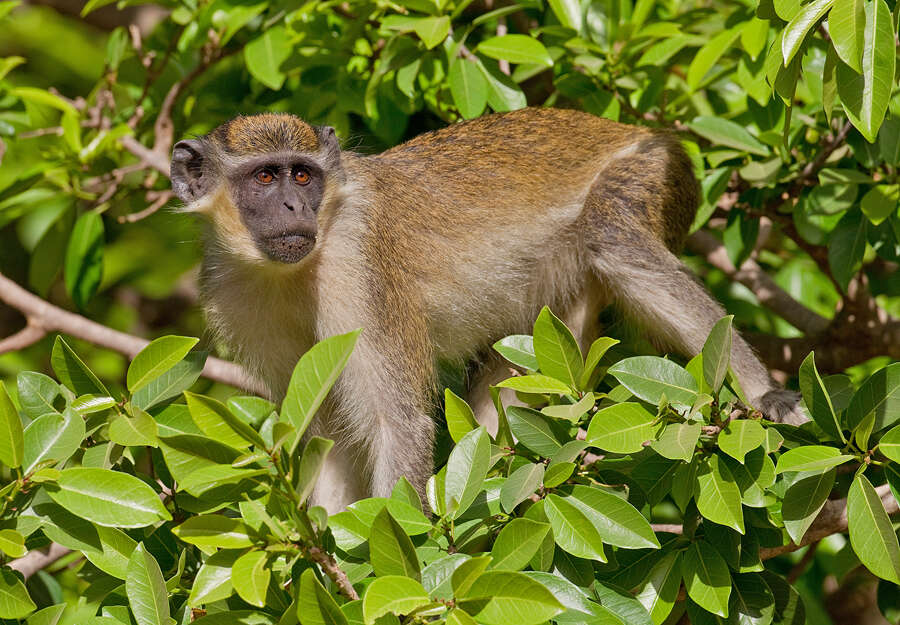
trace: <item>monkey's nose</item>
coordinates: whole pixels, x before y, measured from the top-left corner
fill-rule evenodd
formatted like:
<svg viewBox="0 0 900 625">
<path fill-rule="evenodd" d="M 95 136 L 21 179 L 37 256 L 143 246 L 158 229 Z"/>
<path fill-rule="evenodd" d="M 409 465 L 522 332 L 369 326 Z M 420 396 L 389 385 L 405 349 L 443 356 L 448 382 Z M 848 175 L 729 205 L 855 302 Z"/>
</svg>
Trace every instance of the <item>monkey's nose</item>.
<svg viewBox="0 0 900 625">
<path fill-rule="evenodd" d="M 294 206 L 289 204 L 286 202 L 284 202 L 284 206 L 290 210 L 290 211 L 294 211 Z"/>
</svg>

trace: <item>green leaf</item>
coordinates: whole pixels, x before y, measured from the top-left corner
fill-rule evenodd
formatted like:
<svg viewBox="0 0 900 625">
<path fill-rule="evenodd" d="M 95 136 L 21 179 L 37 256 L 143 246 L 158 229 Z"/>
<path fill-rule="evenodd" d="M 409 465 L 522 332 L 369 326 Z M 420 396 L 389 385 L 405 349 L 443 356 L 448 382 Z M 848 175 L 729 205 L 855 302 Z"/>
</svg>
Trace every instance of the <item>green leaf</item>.
<svg viewBox="0 0 900 625">
<path fill-rule="evenodd" d="M 797 480 L 786 491 L 783 499 L 782 512 L 785 527 L 792 540 L 799 545 L 804 535 L 823 507 L 835 483 L 836 470 L 832 469 L 827 471 Z"/>
<path fill-rule="evenodd" d="M 549 524 L 523 518 L 515 518 L 502 528 L 496 539 L 490 553 L 492 560 L 489 568 L 515 571 L 523 569 L 531 560 L 541 546 L 550 529 Z"/>
<path fill-rule="evenodd" d="M 451 578 L 451 582 L 453 593 L 456 597 L 460 597 L 469 591 L 469 590 L 490 564 L 491 559 L 490 555 L 485 555 L 474 557 L 458 565 L 453 572 Z"/>
<path fill-rule="evenodd" d="M 434 48 L 445 40 L 450 30 L 450 20 L 449 16 L 441 16 L 439 17 L 429 17 L 416 19 L 413 28 L 414 31 L 429 50 Z"/>
<path fill-rule="evenodd" d="M 191 517 L 177 527 L 172 528 L 172 533 L 182 541 L 204 548 L 240 549 L 252 546 L 252 541 L 250 537 L 250 529 L 241 520 L 216 514 L 209 514 Z"/>
<path fill-rule="evenodd" d="M 713 37 L 699 49 L 692 59 L 687 72 L 687 83 L 691 91 L 696 90 L 708 73 L 725 52 L 731 47 L 740 35 L 741 29 L 735 27 L 721 32 Z"/>
<path fill-rule="evenodd" d="M 647 520 L 637 509 L 624 499 L 599 488 L 577 485 L 572 488 L 570 496 L 566 498 L 588 516 L 599 533 L 604 543 L 628 549 L 659 548 L 660 544 Z"/>
<path fill-rule="evenodd" d="M 508 513 L 512 513 L 517 505 L 532 495 L 541 486 L 545 470 L 544 464 L 528 463 L 517 468 L 501 486 L 500 497 L 501 508 Z"/>
<path fill-rule="evenodd" d="M 381 577 L 395 575 L 401 575 L 419 580 L 421 576 L 420 564 L 411 540 L 403 529 L 390 514 L 389 510 L 385 507 L 376 516 L 371 528 L 369 539 L 369 546 L 371 563 L 377 576 Z"/>
<path fill-rule="evenodd" d="M 478 64 L 487 82 L 488 91 L 487 95 L 488 105 L 495 111 L 499 112 L 515 110 L 523 108 L 528 104 L 524 93 L 520 87 L 512 81 L 510 77 L 502 73 L 496 65 L 492 63 L 486 64 L 479 59 Z"/>
<path fill-rule="evenodd" d="M 701 433 L 701 426 L 699 422 L 689 423 L 671 423 L 667 425 L 657 440 L 652 442 L 651 446 L 656 452 L 664 457 L 674 460 L 682 460 L 687 462 L 691 460 Z"/>
<path fill-rule="evenodd" d="M 145 548 L 143 543 L 139 543 L 129 559 L 125 588 L 131 610 L 138 625 L 171 625 L 168 595 L 163 576 L 157 561 Z"/>
<path fill-rule="evenodd" d="M 257 607 L 266 607 L 266 594 L 271 576 L 271 571 L 267 564 L 267 554 L 263 551 L 251 550 L 238 558 L 233 564 L 231 574 L 233 587 L 241 598 L 248 603 Z"/>
<path fill-rule="evenodd" d="M 589 348 L 581 378 L 578 384 L 578 388 L 587 389 L 594 388 L 591 384 L 592 378 L 599 364 L 603 357 L 610 348 L 619 343 L 618 340 L 607 337 L 600 337 L 593 342 Z"/>
<path fill-rule="evenodd" d="M 0 618 L 9 619 L 19 619 L 24 618 L 36 609 L 36 605 L 31 599 L 22 581 L 10 568 L 0 568 Z"/>
<path fill-rule="evenodd" d="M 305 431 L 315 413 L 336 381 L 349 359 L 361 330 L 357 330 L 344 334 L 332 336 L 316 344 L 301 357 L 294 369 L 286 396 L 282 406 L 282 418 L 292 424 L 296 430 L 298 439 Z"/>
<path fill-rule="evenodd" d="M 900 363 L 894 363 L 873 373 L 860 387 L 852 397 L 846 411 L 846 421 L 848 429 L 854 429 L 867 417 L 874 414 L 874 421 L 873 432 L 877 432 L 894 424 L 900 417 Z"/>
<path fill-rule="evenodd" d="M 265 442 L 255 430 L 228 410 L 224 404 L 210 397 L 185 391 L 184 394 L 192 419 L 200 430 L 209 437 L 222 443 L 239 449 L 248 447 L 252 444 L 262 449 L 266 448 Z"/>
<path fill-rule="evenodd" d="M 182 360 L 198 342 L 197 338 L 177 336 L 164 336 L 151 342 L 137 354 L 129 366 L 127 373 L 127 388 L 133 393 L 143 387 Z"/>
<path fill-rule="evenodd" d="M 59 395 L 60 386 L 57 382 L 48 376 L 35 372 L 25 371 L 19 373 L 17 377 L 17 387 L 20 406 L 23 413 L 30 419 L 34 419 L 48 413 L 57 412 L 53 402 Z"/>
<path fill-rule="evenodd" d="M 513 364 L 520 366 L 528 370 L 535 371 L 539 368 L 538 362 L 534 352 L 533 341 L 533 337 L 529 335 L 512 335 L 504 338 L 493 344 L 493 349 Z"/>
<path fill-rule="evenodd" d="M 22 464 L 24 456 L 24 443 L 22 422 L 16 409 L 10 398 L 2 381 L 0 381 L 0 462 L 10 468 L 17 468 Z"/>
<path fill-rule="evenodd" d="M 578 0 L 549 0 L 548 3 L 550 7 L 560 24 L 577 32 L 581 31 L 583 19 L 582 8 L 582 3 Z"/>
<path fill-rule="evenodd" d="M 658 406 L 663 395 L 671 402 L 675 402 L 690 406 L 695 401 L 698 390 L 697 382 L 684 368 L 671 361 L 653 356 L 639 356 L 623 359 L 608 369 L 608 373 L 612 375 L 638 398 Z"/>
<path fill-rule="evenodd" d="M 857 73 L 862 73 L 862 58 L 866 28 L 865 0 L 835 0 L 828 19 L 829 31 L 834 49 L 840 59 Z"/>
<path fill-rule="evenodd" d="M 776 466 L 776 473 L 779 474 L 788 471 L 825 471 L 853 459 L 852 455 L 841 454 L 837 448 L 818 445 L 804 445 L 782 453 L 778 459 Z"/>
<path fill-rule="evenodd" d="M 334 444 L 333 440 L 315 436 L 309 439 L 303 451 L 297 475 L 297 493 L 300 500 L 305 501 L 312 493 L 325 462 L 327 456 Z"/>
<path fill-rule="evenodd" d="M 539 625 L 563 611 L 564 607 L 549 590 L 540 583 L 521 573 L 506 571 L 488 571 L 481 575 L 465 594 L 457 595 L 458 606 L 470 614 L 480 623 L 487 625 Z"/>
<path fill-rule="evenodd" d="M 541 413 L 554 418 L 563 419 L 575 423 L 579 421 L 595 404 L 595 398 L 593 393 L 588 392 L 577 402 L 573 404 L 563 404 L 546 406 L 541 409 Z"/>
<path fill-rule="evenodd" d="M 539 364 L 541 373 L 562 381 L 573 388 L 577 386 L 583 371 L 583 364 L 582 355 L 575 339 L 571 332 L 560 319 L 553 314 L 546 305 L 540 312 L 534 324 L 533 333 L 533 345 L 536 357 Z"/>
<path fill-rule="evenodd" d="M 68 344 L 61 336 L 57 336 L 51 354 L 51 365 L 58 379 L 78 395 L 92 394 L 110 396 L 109 392 L 96 376 L 75 353 Z"/>
<path fill-rule="evenodd" d="M 561 462 L 549 465 L 544 476 L 544 484 L 545 488 L 554 488 L 560 485 L 569 479 L 576 469 L 575 462 Z"/>
<path fill-rule="evenodd" d="M 676 601 L 682 580 L 681 555 L 676 552 L 667 554 L 654 564 L 635 597 L 650 614 L 654 624 L 659 625 L 663 623 L 672 610 Z"/>
<path fill-rule="evenodd" d="M 492 58 L 506 60 L 512 63 L 523 63 L 541 65 L 549 67 L 554 64 L 548 51 L 541 42 L 527 35 L 515 34 L 508 34 L 488 38 L 479 44 L 476 51 Z"/>
<path fill-rule="evenodd" d="M 867 220 L 863 218 L 861 211 L 850 210 L 841 219 L 831 233 L 828 245 L 828 255 L 829 265 L 835 278 L 845 292 L 850 281 L 856 274 L 861 267 L 866 248 L 867 232 Z"/>
<path fill-rule="evenodd" d="M 760 53 L 764 50 L 769 30 L 769 21 L 754 17 L 744 22 L 741 32 L 741 42 L 744 49 L 752 60 L 756 60 Z"/>
<path fill-rule="evenodd" d="M 740 533 L 744 533 L 744 524 L 741 494 L 739 487 L 727 466 L 717 455 L 711 455 L 700 463 L 694 485 L 694 496 L 698 510 L 702 516 L 714 522 L 734 529 Z"/>
<path fill-rule="evenodd" d="M 377 578 L 369 585 L 363 598 L 363 607 L 364 621 L 366 625 L 373 625 L 378 618 L 389 613 L 404 615 L 430 602 L 429 596 L 418 581 L 402 576 L 388 576 Z"/>
<path fill-rule="evenodd" d="M 24 556 L 26 552 L 24 535 L 12 529 L 2 529 L 0 532 L 0 551 L 12 558 L 18 558 Z"/>
<path fill-rule="evenodd" d="M 159 521 L 171 520 L 171 516 L 161 502 L 157 493 L 148 485 L 136 477 L 123 473 L 106 469 L 73 467 L 62 471 L 55 487 L 49 494 L 56 502 L 74 514 L 102 526 L 134 528 L 143 527 Z"/>
<path fill-rule="evenodd" d="M 900 462 L 900 425 L 888 431 L 880 440 L 878 444 L 878 450 L 886 457 L 896 462 Z"/>
<path fill-rule="evenodd" d="M 464 58 L 455 58 L 450 66 L 449 77 L 450 90 L 455 104 L 463 118 L 470 119 L 480 116 L 484 111 L 487 104 L 488 86 L 485 78 L 476 63 Z"/>
<path fill-rule="evenodd" d="M 717 440 L 719 448 L 725 453 L 742 463 L 747 453 L 763 444 L 766 437 L 765 431 L 758 421 L 739 419 L 730 421 L 724 430 L 719 433 Z"/>
<path fill-rule="evenodd" d="M 562 444 L 553 431 L 547 417 L 534 410 L 517 406 L 510 406 L 507 410 L 507 418 L 510 428 L 521 445 L 544 457 L 550 457 L 561 448 Z"/>
<path fill-rule="evenodd" d="M 878 494 L 864 475 L 856 475 L 849 491 L 847 501 L 848 527 L 851 544 L 860 560 L 874 575 L 900 585 L 900 546 L 892 525 Z"/>
<path fill-rule="evenodd" d="M 446 619 L 446 625 L 478 625 L 474 619 L 461 609 L 453 608 L 448 613 Z"/>
<path fill-rule="evenodd" d="M 124 446 L 158 446 L 158 431 L 156 421 L 145 412 L 139 409 L 134 409 L 134 417 L 119 414 L 110 421 L 108 434 L 111 441 Z"/>
<path fill-rule="evenodd" d="M 478 427 L 473 411 L 465 401 L 448 388 L 445 388 L 445 415 L 450 436 L 454 442 L 458 443 L 466 433 Z"/>
<path fill-rule="evenodd" d="M 897 212 L 898 204 L 900 200 L 900 185 L 894 184 L 879 184 L 870 189 L 862 198 L 860 205 L 862 211 L 873 225 L 878 225 L 886 219 Z"/>
<path fill-rule="evenodd" d="M 896 57 L 895 50 L 895 34 L 890 10 L 884 0 L 869 0 L 864 3 L 865 11 L 865 25 L 863 39 L 861 73 L 842 63 L 837 66 L 838 92 L 845 111 L 850 121 L 870 143 L 874 142 L 885 115 L 890 97 L 893 83 Z"/>
<path fill-rule="evenodd" d="M 789 64 L 800 49 L 808 33 L 831 8 L 835 0 L 813 0 L 799 11 L 785 28 L 781 47 L 785 67 Z"/>
<path fill-rule="evenodd" d="M 188 606 L 193 608 L 223 600 L 231 596 L 233 592 L 231 569 L 236 559 L 242 554 L 238 550 L 223 550 L 215 552 L 203 563 L 193 581 L 187 602 Z"/>
<path fill-rule="evenodd" d="M 732 341 L 732 327 L 733 315 L 729 315 L 716 322 L 711 330 L 702 350 L 703 375 L 705 380 L 713 391 L 718 392 L 727 374 L 730 360 Z"/>
<path fill-rule="evenodd" d="M 842 440 L 842 436 L 839 417 L 833 406 L 830 395 L 815 365 L 814 352 L 810 352 L 801 365 L 799 371 L 799 385 L 805 403 L 815 423 L 820 427 L 833 439 Z"/>
<path fill-rule="evenodd" d="M 568 498 L 563 498 L 555 494 L 549 494 L 545 500 L 544 511 L 550 523 L 556 544 L 565 551 L 578 557 L 606 562 L 601 535 L 588 516 Z"/>
<path fill-rule="evenodd" d="M 86 434 L 83 418 L 70 409 L 66 409 L 65 415 L 54 413 L 47 414 L 34 420 L 23 431 L 23 459 L 22 466 L 24 474 L 29 475 L 38 464 L 48 460 L 54 460 L 58 463 L 69 459 L 79 448 Z"/>
<path fill-rule="evenodd" d="M 731 579 L 726 562 L 714 547 L 704 540 L 693 542 L 684 553 L 682 561 L 682 572 L 685 586 L 689 597 L 699 605 L 708 611 L 723 617 L 727 617 L 729 613 L 729 601 L 732 585 Z"/>
<path fill-rule="evenodd" d="M 729 603 L 730 617 L 734 622 L 750 625 L 767 625 L 773 621 L 775 609 L 775 599 L 773 593 L 762 576 L 757 573 L 746 573 L 734 575 L 733 591 Z M 786 624 L 791 621 L 781 621 Z"/>
<path fill-rule="evenodd" d="M 148 410 L 172 398 L 180 395 L 194 384 L 201 374 L 207 358 L 207 352 L 196 351 L 188 353 L 186 357 L 160 376 L 152 380 L 144 387 L 139 389 L 132 397 L 132 404 L 144 410 Z"/>
<path fill-rule="evenodd" d="M 348 625 L 347 619 L 331 595 L 318 580 L 312 568 L 307 568 L 301 575 L 299 592 L 297 600 L 298 616 L 302 621 L 302 625 Z"/>
<path fill-rule="evenodd" d="M 446 508 L 455 519 L 470 506 L 481 489 L 490 464 L 490 439 L 485 428 L 482 426 L 467 433 L 453 449 L 447 462 L 444 486 Z"/>
<path fill-rule="evenodd" d="M 595 413 L 588 427 L 586 438 L 588 444 L 613 453 L 635 453 L 642 450 L 645 442 L 654 438 L 655 428 L 654 424 L 656 417 L 639 404 L 634 402 L 625 402 L 607 407 Z"/>
<path fill-rule="evenodd" d="M 272 90 L 280 90 L 286 77 L 280 69 L 283 63 L 289 59 L 293 51 L 286 29 L 283 25 L 279 24 L 263 30 L 262 34 L 248 43 L 244 48 L 244 60 L 247 68 L 253 77 Z"/>
<path fill-rule="evenodd" d="M 66 289 L 73 301 L 80 310 L 84 309 L 99 287 L 102 275 L 103 261 L 104 228 L 102 219 L 99 213 L 91 211 L 81 215 L 76 222 L 69 240 L 65 256 L 64 273 Z"/>
<path fill-rule="evenodd" d="M 568 394 L 573 391 L 568 385 L 554 378 L 539 374 L 530 374 L 532 375 L 516 376 L 499 382 L 496 386 L 503 388 L 510 388 L 516 391 L 534 394 Z"/>
<path fill-rule="evenodd" d="M 716 145 L 732 148 L 760 156 L 768 156 L 771 150 L 750 134 L 745 128 L 730 120 L 721 117 L 705 116 L 698 116 L 687 124 L 692 131 Z"/>
</svg>

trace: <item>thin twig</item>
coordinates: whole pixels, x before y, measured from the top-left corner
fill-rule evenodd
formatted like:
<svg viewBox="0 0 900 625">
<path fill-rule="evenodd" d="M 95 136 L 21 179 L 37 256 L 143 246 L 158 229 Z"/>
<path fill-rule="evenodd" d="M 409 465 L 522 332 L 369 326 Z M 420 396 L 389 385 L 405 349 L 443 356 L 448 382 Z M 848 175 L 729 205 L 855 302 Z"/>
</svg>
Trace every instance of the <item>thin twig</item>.
<svg viewBox="0 0 900 625">
<path fill-rule="evenodd" d="M 118 217 L 119 223 L 134 223 L 148 217 L 156 212 L 166 204 L 170 200 L 174 197 L 174 193 L 170 190 L 159 192 L 148 192 L 148 200 L 151 195 L 156 195 L 155 200 L 146 208 L 138 212 Z"/>
<path fill-rule="evenodd" d="M 335 584 L 342 595 L 349 600 L 358 600 L 359 596 L 346 574 L 337 564 L 333 556 L 330 553 L 314 546 L 307 549 L 307 553 L 311 560 L 317 563 Z"/>
</svg>

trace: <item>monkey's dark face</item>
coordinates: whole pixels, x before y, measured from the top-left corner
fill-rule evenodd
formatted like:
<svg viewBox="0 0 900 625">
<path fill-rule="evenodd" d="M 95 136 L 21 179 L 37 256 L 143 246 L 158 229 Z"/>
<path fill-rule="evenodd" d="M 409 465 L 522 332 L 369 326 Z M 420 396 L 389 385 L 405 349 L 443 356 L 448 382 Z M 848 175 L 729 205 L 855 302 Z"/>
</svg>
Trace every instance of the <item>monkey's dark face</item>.
<svg viewBox="0 0 900 625">
<path fill-rule="evenodd" d="M 264 114 L 233 119 L 202 138 L 180 141 L 174 147 L 171 170 L 172 188 L 190 211 L 203 214 L 209 218 L 222 248 L 253 262 L 266 260 L 289 264 L 297 263 L 313 250 L 318 232 L 317 217 L 328 188 L 326 182 L 341 179 L 342 174 L 339 144 L 332 127 L 312 127 L 294 116 L 283 114 Z"/>
<path fill-rule="evenodd" d="M 241 220 L 251 234 L 258 249 L 269 259 L 285 263 L 296 263 L 312 251 L 316 241 L 317 229 L 317 214 L 324 192 L 324 175 L 317 163 L 297 153 L 287 152 L 247 159 L 227 175 L 228 183 L 235 205 L 239 208 Z"/>
</svg>

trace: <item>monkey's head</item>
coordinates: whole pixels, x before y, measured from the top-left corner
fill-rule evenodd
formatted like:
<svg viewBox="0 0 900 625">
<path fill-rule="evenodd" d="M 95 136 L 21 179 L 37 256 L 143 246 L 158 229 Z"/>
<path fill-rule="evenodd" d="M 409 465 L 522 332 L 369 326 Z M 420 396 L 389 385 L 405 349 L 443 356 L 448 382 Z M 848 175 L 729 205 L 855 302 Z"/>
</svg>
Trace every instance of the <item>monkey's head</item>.
<svg viewBox="0 0 900 625">
<path fill-rule="evenodd" d="M 319 229 L 318 215 L 326 197 L 340 175 L 340 148 L 333 129 L 329 127 L 314 127 L 289 114 L 263 114 L 232 119 L 201 138 L 180 141 L 174 147 L 171 166 L 172 191 L 186 204 L 186 210 L 203 214 L 209 218 L 215 235 L 225 249 L 252 261 L 270 260 L 280 263 L 297 263 L 313 250 Z"/>
</svg>

